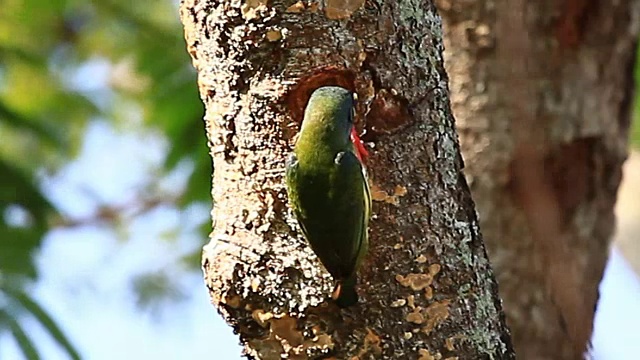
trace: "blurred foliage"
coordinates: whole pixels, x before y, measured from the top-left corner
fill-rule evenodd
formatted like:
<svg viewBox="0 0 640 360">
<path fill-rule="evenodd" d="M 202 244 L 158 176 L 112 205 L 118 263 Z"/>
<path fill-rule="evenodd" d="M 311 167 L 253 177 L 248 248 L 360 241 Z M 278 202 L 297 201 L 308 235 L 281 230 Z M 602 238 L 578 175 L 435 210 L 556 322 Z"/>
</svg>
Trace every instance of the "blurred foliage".
<svg viewBox="0 0 640 360">
<path fill-rule="evenodd" d="M 640 150 L 640 93 L 636 95 L 634 109 L 634 113 L 632 118 L 629 139 L 631 147 Z M 636 89 L 640 83 L 640 82 L 637 82 Z"/>
<path fill-rule="evenodd" d="M 115 0 L 4 0 L 0 13 L 0 217 L 0 333 L 11 333 L 27 359 L 38 359 L 38 351 L 21 322 L 25 315 L 37 320 L 73 359 L 80 358 L 56 323 L 29 294 L 28 288 L 38 276 L 33 257 L 48 230 L 56 226 L 77 226 L 80 220 L 66 218 L 48 201 L 39 184 L 43 174 L 51 174 L 77 156 L 86 124 L 95 119 L 106 119 L 124 130 L 135 125 L 160 130 L 172 144 L 164 166 L 167 174 L 186 158 L 194 164 L 194 170 L 183 193 L 168 199 L 153 199 L 139 208 L 147 209 L 164 201 L 184 206 L 194 201 L 209 201 L 211 163 L 206 149 L 202 121 L 203 108 L 198 96 L 195 73 L 189 61 L 178 16 L 177 2 L 169 0 L 146 2 Z M 147 279 L 141 277 L 133 281 L 141 303 L 170 290 L 166 275 L 150 274 Z M 131 112 L 132 107 L 141 113 L 142 124 L 135 124 Z M 194 255 L 184 256 L 193 268 L 199 266 Z M 106 69 L 104 80 L 99 77 L 97 64 Z M 101 209 L 99 216 L 117 211 L 117 209 Z M 206 234 L 209 223 L 203 225 L 202 234 Z"/>
<path fill-rule="evenodd" d="M 640 47 L 638 47 L 637 52 L 635 69 L 634 70 L 635 84 L 636 92 L 635 90 L 634 109 L 631 123 L 630 134 L 630 143 L 632 148 L 640 149 L 640 89 L 640 68 Z"/>
<path fill-rule="evenodd" d="M 166 270 L 163 270 L 151 273 L 145 273 L 134 277 L 132 284 L 133 289 L 136 296 L 136 301 L 138 306 L 146 308 L 150 308 L 157 313 L 159 312 L 161 304 L 158 299 L 169 297 L 171 300 L 178 301 L 185 298 L 185 294 L 176 286 L 172 286 L 171 278 L 175 275 Z"/>
</svg>

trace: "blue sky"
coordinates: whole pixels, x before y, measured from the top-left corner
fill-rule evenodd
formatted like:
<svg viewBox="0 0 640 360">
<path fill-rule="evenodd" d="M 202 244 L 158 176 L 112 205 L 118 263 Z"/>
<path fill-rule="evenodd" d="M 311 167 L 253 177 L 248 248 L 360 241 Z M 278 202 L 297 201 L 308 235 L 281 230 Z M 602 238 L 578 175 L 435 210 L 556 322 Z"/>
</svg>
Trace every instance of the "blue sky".
<svg viewBox="0 0 640 360">
<path fill-rule="evenodd" d="M 615 247 L 611 253 L 600 289 L 600 299 L 594 325 L 595 327 L 592 342 L 594 349 L 594 358 L 598 360 L 638 360 L 640 352 L 640 281 L 637 275 Z"/>
</svg>

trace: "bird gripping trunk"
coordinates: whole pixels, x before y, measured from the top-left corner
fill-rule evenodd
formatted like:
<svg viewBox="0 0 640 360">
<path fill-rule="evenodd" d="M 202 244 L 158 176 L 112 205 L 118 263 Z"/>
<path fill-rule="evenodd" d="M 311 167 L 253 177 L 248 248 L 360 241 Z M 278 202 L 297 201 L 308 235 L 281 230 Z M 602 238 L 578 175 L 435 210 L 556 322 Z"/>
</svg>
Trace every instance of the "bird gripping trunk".
<svg viewBox="0 0 640 360">
<path fill-rule="evenodd" d="M 332 296 L 339 306 L 344 307 L 357 303 L 358 299 L 355 289 L 357 270 L 368 248 L 367 230 L 371 207 L 371 200 L 363 160 L 367 153 L 362 143 L 355 132 L 353 121 L 354 97 L 348 90 L 338 87 L 323 87 L 314 91 L 307 105 L 299 136 L 292 154 L 287 162 L 286 181 L 290 204 L 302 231 L 309 244 L 327 270 L 336 281 L 336 287 Z"/>
</svg>

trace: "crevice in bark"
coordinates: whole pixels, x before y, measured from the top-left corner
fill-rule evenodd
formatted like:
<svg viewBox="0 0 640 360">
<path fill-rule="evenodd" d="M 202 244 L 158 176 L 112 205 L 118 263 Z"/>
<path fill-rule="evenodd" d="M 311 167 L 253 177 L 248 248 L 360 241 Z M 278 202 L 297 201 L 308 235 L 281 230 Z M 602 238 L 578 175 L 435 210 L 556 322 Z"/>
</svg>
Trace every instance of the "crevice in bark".
<svg viewBox="0 0 640 360">
<path fill-rule="evenodd" d="M 575 345 L 574 352 L 582 355 L 591 336 L 593 311 L 597 297 L 597 286 L 589 288 L 582 283 L 580 265 L 576 263 L 571 246 L 571 224 L 562 222 L 570 219 L 565 205 L 575 205 L 576 200 L 582 202 L 583 198 L 570 199 L 574 204 L 562 202 L 567 200 L 563 193 L 557 192 L 553 169 L 545 169 L 545 157 L 532 147 L 526 148 L 522 146 L 515 150 L 513 168 L 514 196 L 516 203 L 525 214 L 533 238 L 535 251 L 542 253 L 543 279 L 549 292 L 551 304 L 557 309 L 558 324 Z M 581 151 L 582 160 L 577 158 L 571 163 L 576 176 L 585 175 L 588 170 L 592 154 L 579 141 L 575 146 L 573 155 Z M 580 189 L 580 182 L 589 181 L 588 178 L 578 178 L 575 190 L 578 196 L 587 194 L 589 189 Z M 554 164 L 566 171 L 558 161 Z M 590 185 L 584 184 L 585 188 Z"/>
<path fill-rule="evenodd" d="M 589 22 L 588 18 L 594 14 L 593 10 L 598 8 L 598 0 L 564 0 L 560 6 L 562 7 L 561 14 L 556 26 L 556 36 L 560 44 L 561 48 L 574 49 L 579 46 L 586 28 Z"/>
<path fill-rule="evenodd" d="M 560 223 L 563 228 L 569 225 L 578 207 L 581 203 L 594 200 L 597 189 L 596 179 L 592 176 L 596 170 L 594 160 L 594 153 L 600 139 L 593 137 L 588 137 L 575 140 L 567 144 L 562 144 L 551 151 L 544 159 L 543 173 L 547 181 L 551 183 L 559 209 Z M 520 161 L 517 157 L 514 161 Z"/>
</svg>

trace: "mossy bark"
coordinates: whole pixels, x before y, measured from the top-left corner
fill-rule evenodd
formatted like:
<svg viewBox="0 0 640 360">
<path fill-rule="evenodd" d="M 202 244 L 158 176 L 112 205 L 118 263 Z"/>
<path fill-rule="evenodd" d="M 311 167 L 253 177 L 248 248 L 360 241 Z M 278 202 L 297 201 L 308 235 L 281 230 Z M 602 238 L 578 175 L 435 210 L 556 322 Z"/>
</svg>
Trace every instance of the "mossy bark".
<svg viewBox="0 0 640 360">
<path fill-rule="evenodd" d="M 188 50 L 198 71 L 200 92 L 207 109 L 205 121 L 213 163 L 214 228 L 203 256 L 205 279 L 214 305 L 239 335 L 248 357 L 259 358 L 411 359 L 454 358 L 462 359 L 513 359 L 513 354 L 493 276 L 484 249 L 473 204 L 465 178 L 448 97 L 448 81 L 443 67 L 441 22 L 431 1 L 349 0 L 302 1 L 252 0 L 240 1 L 184 0 L 180 8 Z M 359 275 L 360 305 L 340 311 L 329 299 L 333 283 L 300 234 L 288 206 L 283 178 L 284 164 L 311 90 L 328 84 L 344 86 L 358 92 L 357 122 L 371 151 L 368 165 L 374 202 L 370 233 L 370 250 Z"/>
<path fill-rule="evenodd" d="M 465 173 L 477 205 L 490 259 L 496 273 L 518 359 L 581 359 L 590 338 L 599 285 L 607 258 L 609 242 L 615 225 L 613 210 L 623 162 L 627 152 L 627 140 L 634 87 L 633 73 L 640 22 L 639 2 L 635 0 L 609 1 L 566 0 L 510 0 L 490 1 L 436 0 L 444 20 L 446 65 L 451 81 L 451 98 L 466 165 Z"/>
</svg>

